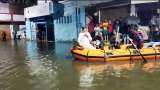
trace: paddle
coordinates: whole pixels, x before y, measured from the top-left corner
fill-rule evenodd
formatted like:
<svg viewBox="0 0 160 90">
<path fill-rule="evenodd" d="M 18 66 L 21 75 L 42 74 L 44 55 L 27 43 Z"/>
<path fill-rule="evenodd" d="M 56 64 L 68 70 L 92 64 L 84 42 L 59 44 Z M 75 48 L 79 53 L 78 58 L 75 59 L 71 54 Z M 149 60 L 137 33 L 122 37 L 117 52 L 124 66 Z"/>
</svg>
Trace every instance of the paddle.
<svg viewBox="0 0 160 90">
<path fill-rule="evenodd" d="M 141 53 L 140 51 L 132 41 L 130 38 L 128 38 L 131 43 L 138 53 L 139 53 L 143 60 L 143 63 L 147 63 L 147 61 Z"/>
<path fill-rule="evenodd" d="M 118 26 L 116 34 L 116 42 L 118 42 L 119 32 L 119 26 Z"/>
</svg>

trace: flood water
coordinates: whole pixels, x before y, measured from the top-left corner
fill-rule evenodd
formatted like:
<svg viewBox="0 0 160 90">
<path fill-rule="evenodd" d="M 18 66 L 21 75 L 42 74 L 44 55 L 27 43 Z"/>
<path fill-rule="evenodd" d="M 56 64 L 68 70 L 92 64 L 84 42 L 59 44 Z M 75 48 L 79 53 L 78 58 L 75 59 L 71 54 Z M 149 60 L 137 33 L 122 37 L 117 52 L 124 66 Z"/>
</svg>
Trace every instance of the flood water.
<svg viewBox="0 0 160 90">
<path fill-rule="evenodd" d="M 160 90 L 160 64 L 158 61 L 142 65 L 139 63 L 129 64 L 129 62 L 123 63 L 97 63 L 79 62 L 74 60 L 69 51 L 72 43 L 55 43 L 57 44 L 49 43 L 39 43 L 32 41 L 24 41 L 16 41 L 0 42 L 0 90 Z"/>
</svg>

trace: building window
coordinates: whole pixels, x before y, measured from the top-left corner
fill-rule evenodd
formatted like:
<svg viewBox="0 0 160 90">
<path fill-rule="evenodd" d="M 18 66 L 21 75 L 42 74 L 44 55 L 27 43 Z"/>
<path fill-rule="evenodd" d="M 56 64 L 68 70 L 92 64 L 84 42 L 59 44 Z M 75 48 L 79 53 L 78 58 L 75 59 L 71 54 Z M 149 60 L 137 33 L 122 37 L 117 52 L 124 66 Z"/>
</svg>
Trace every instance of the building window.
<svg viewBox="0 0 160 90">
<path fill-rule="evenodd" d="M 59 18 L 57 18 L 57 23 L 59 23 Z"/>
<path fill-rule="evenodd" d="M 67 24 L 69 24 L 70 23 L 69 16 L 67 16 Z"/>
<path fill-rule="evenodd" d="M 69 22 L 72 23 L 72 15 L 70 15 L 69 18 Z"/>
<path fill-rule="evenodd" d="M 59 18 L 57 18 L 56 21 L 57 24 L 59 19 Z"/>
<path fill-rule="evenodd" d="M 64 20 L 64 24 L 66 24 L 66 16 L 63 17 Z"/>
<path fill-rule="evenodd" d="M 63 21 L 63 17 L 60 17 L 60 24 L 63 24 L 64 20 Z"/>
<path fill-rule="evenodd" d="M 61 17 L 56 19 L 56 23 L 59 24 L 67 24 L 72 23 L 72 15 L 68 16 Z"/>
</svg>

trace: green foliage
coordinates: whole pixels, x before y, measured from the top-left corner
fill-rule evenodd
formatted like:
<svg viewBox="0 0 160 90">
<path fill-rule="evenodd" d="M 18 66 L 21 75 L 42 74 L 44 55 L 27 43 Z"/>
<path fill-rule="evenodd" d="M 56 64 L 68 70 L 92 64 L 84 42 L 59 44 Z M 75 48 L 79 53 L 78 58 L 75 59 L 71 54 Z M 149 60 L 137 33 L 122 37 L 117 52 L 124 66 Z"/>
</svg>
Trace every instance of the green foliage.
<svg viewBox="0 0 160 90">
<path fill-rule="evenodd" d="M 12 5 L 20 5 L 24 7 L 24 8 L 27 7 L 34 5 L 38 4 L 37 3 L 37 0 L 9 0 L 9 4 Z"/>
</svg>

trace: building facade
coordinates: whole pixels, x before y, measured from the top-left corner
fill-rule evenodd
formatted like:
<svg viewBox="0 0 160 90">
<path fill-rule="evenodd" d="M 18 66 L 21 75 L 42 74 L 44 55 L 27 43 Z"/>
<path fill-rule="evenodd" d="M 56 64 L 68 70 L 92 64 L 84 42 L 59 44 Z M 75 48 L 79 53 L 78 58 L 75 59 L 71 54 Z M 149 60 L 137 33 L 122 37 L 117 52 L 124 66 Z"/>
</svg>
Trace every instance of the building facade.
<svg viewBox="0 0 160 90">
<path fill-rule="evenodd" d="M 75 5 L 77 5 L 76 2 L 72 1 L 68 1 L 70 2 L 64 2 L 65 7 L 64 10 L 64 16 L 54 20 L 55 36 L 55 40 L 58 41 L 72 41 L 73 39 L 77 39 L 78 35 L 80 31 L 80 29 L 83 25 L 84 28 L 85 24 L 85 7 L 77 6 Z"/>
<path fill-rule="evenodd" d="M 150 24 L 150 21 L 153 16 L 159 16 L 160 18 L 160 11 L 159 13 L 160 7 L 160 1 L 158 0 L 151 0 L 141 1 L 131 0 L 131 6 L 135 8 L 134 9 L 130 11 L 134 12 L 134 14 L 140 18 L 141 22 L 140 24 L 144 26 L 146 26 Z"/>
<path fill-rule="evenodd" d="M 25 8 L 24 11 L 24 15 L 26 19 L 26 27 L 27 39 L 32 40 L 37 40 L 37 36 L 39 33 L 40 31 L 42 35 L 43 32 L 43 40 L 53 41 L 54 39 L 54 30 L 53 25 L 54 27 L 52 16 L 53 9 L 52 8 L 53 6 L 51 1 L 45 1 L 39 0 L 37 4 L 38 5 L 36 5 L 29 7 Z"/>
<path fill-rule="evenodd" d="M 128 16 L 133 15 L 140 17 L 140 18 L 142 22 L 141 25 L 148 25 L 148 21 L 151 19 L 149 18 L 146 19 L 148 20 L 144 20 L 142 13 L 150 9 L 152 11 L 148 13 L 150 13 L 153 11 L 158 11 L 159 7 L 159 5 L 158 0 L 152 0 L 145 2 L 139 2 L 136 0 L 119 0 L 91 1 L 90 0 L 86 1 L 74 0 L 76 1 L 70 0 L 63 0 L 58 3 L 60 3 L 64 5 L 64 15 L 60 17 L 56 18 L 55 17 L 54 6 L 53 2 L 49 0 L 49 2 L 47 1 L 43 2 L 40 0 L 42 4 L 38 3 L 38 5 L 26 8 L 25 10 L 25 14 L 27 31 L 27 38 L 31 40 L 37 40 L 38 35 L 37 34 L 37 29 L 41 29 L 43 28 L 45 32 L 45 37 L 47 41 L 72 41 L 73 39 L 77 39 L 79 31 L 82 26 L 86 26 L 88 23 L 87 16 L 90 15 L 95 16 L 97 20 L 97 24 L 98 23 L 102 21 L 106 18 L 108 19 L 108 18 L 113 20 L 121 17 L 122 19 Z M 149 6 L 148 9 L 144 9 L 145 5 Z M 147 22 L 147 23 L 144 24 L 143 20 Z M 148 16 L 151 17 L 152 15 Z M 154 6 L 154 10 L 153 9 Z"/>
<path fill-rule="evenodd" d="M 27 30 L 27 38 L 31 40 L 37 40 L 38 38 L 38 31 L 43 28 L 43 29 L 45 32 L 45 36 L 44 36 L 46 41 L 72 41 L 73 39 L 77 39 L 79 31 L 81 26 L 85 26 L 85 8 L 83 7 L 78 7 L 76 6 L 76 2 L 72 1 L 64 1 L 60 3 L 64 4 L 64 15 L 60 17 L 56 18 L 55 19 L 55 14 L 53 8 L 53 2 L 49 1 L 50 2 L 42 2 L 42 0 L 40 4 L 40 2 L 35 6 L 30 7 L 26 8 L 25 9 L 26 26 Z M 42 3 L 44 4 L 41 4 Z"/>
<path fill-rule="evenodd" d="M 128 16 L 133 16 L 131 15 L 139 17 L 141 21 L 140 25 L 146 26 L 149 25 L 150 20 L 152 16 L 157 15 L 159 14 L 160 4 L 159 0 L 112 0 L 112 1 L 104 3 L 96 4 L 92 6 L 95 7 L 96 7 L 96 12 L 100 11 L 101 13 L 100 18 L 102 22 L 105 18 L 113 19 L 111 20 L 113 20 L 121 17 L 122 19 Z"/>
<path fill-rule="evenodd" d="M 7 35 L 7 39 L 9 39 L 13 38 L 13 32 L 21 30 L 20 29 L 20 27 L 24 26 L 25 23 L 23 22 L 25 22 L 24 15 L 15 13 L 14 12 L 13 13 L 14 9 L 11 9 L 9 4 L 7 3 L 1 3 L 0 1 L 0 33 L 5 32 Z"/>
</svg>

